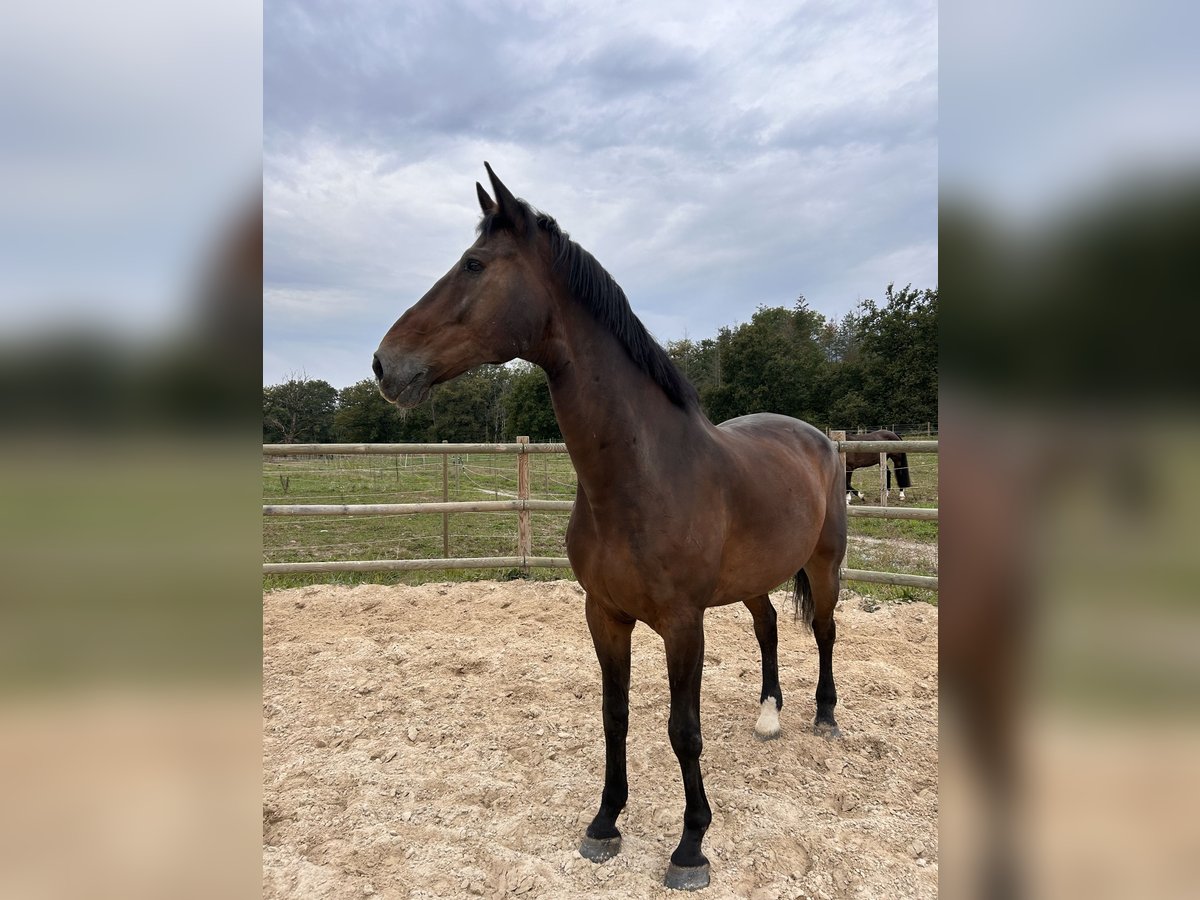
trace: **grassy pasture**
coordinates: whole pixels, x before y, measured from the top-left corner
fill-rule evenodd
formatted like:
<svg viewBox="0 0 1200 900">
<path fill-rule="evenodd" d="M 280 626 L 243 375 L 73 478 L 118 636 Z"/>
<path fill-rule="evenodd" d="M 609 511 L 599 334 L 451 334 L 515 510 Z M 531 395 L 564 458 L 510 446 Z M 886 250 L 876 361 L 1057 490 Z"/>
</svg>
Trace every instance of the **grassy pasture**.
<svg viewBox="0 0 1200 900">
<path fill-rule="evenodd" d="M 270 504 L 352 504 L 429 502 L 512 499 L 517 493 L 517 456 L 513 454 L 419 454 L 402 456 L 264 457 L 263 466 L 263 502 Z M 339 517 L 263 517 L 264 558 L 266 562 L 438 558 L 445 556 L 441 513 L 406 516 Z M 936 574 L 937 523 L 897 520 L 851 519 L 848 567 L 922 574 Z M 449 515 L 449 557 L 516 556 L 517 513 L 459 513 Z M 515 570 L 427 570 L 410 572 L 326 573 L 263 576 L 265 590 L 319 583 L 412 583 L 518 577 Z M 575 474 L 566 454 L 532 454 L 529 458 L 531 498 L 570 501 L 575 495 Z M 893 488 L 892 505 L 937 507 L 937 455 L 909 454 L 914 485 L 901 505 Z M 532 513 L 533 555 L 565 556 L 566 513 Z M 856 589 L 880 600 L 924 600 L 936 603 L 936 592 L 895 586 L 855 584 Z M 857 470 L 853 484 L 868 498 L 855 505 L 878 505 L 878 469 Z M 529 577 L 544 579 L 570 577 L 569 570 L 537 569 Z M 443 496 L 443 464 L 447 490 Z"/>
<path fill-rule="evenodd" d="M 851 568 L 922 575 L 937 575 L 938 522 L 888 519 L 850 518 L 848 522 L 849 546 L 846 566 Z M 938 454 L 909 453 L 908 460 L 913 486 L 906 490 L 906 501 L 900 502 L 894 480 L 888 506 L 910 508 L 917 507 L 938 508 Z M 880 601 L 899 600 L 919 600 L 937 604 L 937 592 L 910 587 L 852 582 L 851 586 L 858 592 Z M 879 506 L 879 469 L 874 468 L 854 470 L 853 486 L 864 495 L 864 501 L 854 500 L 854 506 Z M 909 436 L 915 440 L 927 439 L 925 434 Z"/>
<path fill-rule="evenodd" d="M 517 454 L 426 455 L 265 458 L 263 468 L 264 504 L 349 504 L 500 500 L 517 497 Z M 263 538 L 265 562 L 437 558 L 445 556 L 442 513 L 401 516 L 339 517 L 265 517 Z M 517 551 L 517 513 L 458 513 L 449 515 L 449 557 L 513 556 Z M 337 573 L 264 575 L 266 589 L 321 583 L 412 583 L 506 577 L 517 573 L 498 570 L 431 570 L 411 572 Z M 576 476 L 566 454 L 530 454 L 530 496 L 535 499 L 574 500 Z M 565 556 L 566 513 L 532 513 L 533 555 Z M 536 570 L 533 577 L 552 578 L 570 577 L 569 570 Z M 447 490 L 443 493 L 443 465 Z"/>
</svg>

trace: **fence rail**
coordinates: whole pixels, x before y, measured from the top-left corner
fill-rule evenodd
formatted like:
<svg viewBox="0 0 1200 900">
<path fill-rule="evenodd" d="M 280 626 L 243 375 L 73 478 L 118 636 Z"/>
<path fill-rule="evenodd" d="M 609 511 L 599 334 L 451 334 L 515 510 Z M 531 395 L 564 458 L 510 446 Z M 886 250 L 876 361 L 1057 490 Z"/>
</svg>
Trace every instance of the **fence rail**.
<svg viewBox="0 0 1200 900">
<path fill-rule="evenodd" d="M 361 516 L 443 514 L 444 558 L 263 563 L 263 574 L 484 569 L 570 568 L 569 558 L 533 556 L 529 512 L 571 511 L 574 501 L 530 499 L 529 492 L 528 455 L 542 453 L 566 453 L 565 443 L 532 444 L 524 437 L 513 443 L 263 444 L 263 456 L 421 455 L 514 454 L 518 456 L 518 498 L 510 500 L 371 504 L 271 504 L 262 506 L 265 517 L 310 516 Z M 453 512 L 518 512 L 518 556 L 501 557 L 449 557 L 446 519 Z M 884 482 L 887 452 L 938 453 L 938 440 L 886 441 L 848 441 L 840 431 L 831 435 L 840 452 L 880 452 L 881 507 L 847 507 L 848 517 L 938 521 L 938 509 L 888 507 Z M 937 589 L 937 577 L 843 568 L 839 571 L 843 580 Z"/>
<path fill-rule="evenodd" d="M 517 499 L 501 501 L 460 501 L 384 504 L 263 505 L 262 514 L 269 517 L 404 515 L 465 512 L 550 511 L 571 512 L 575 501 Z M 937 521 L 939 511 L 935 508 L 849 507 L 846 514 L 851 517 Z"/>
<path fill-rule="evenodd" d="M 565 443 L 453 443 L 435 443 L 309 444 L 263 444 L 263 456 L 317 456 L 350 455 L 442 454 L 500 454 L 563 453 L 568 452 Z"/>
<path fill-rule="evenodd" d="M 575 501 L 562 501 L 527 499 L 500 501 L 458 501 L 388 504 L 282 505 L 263 505 L 263 516 L 329 516 L 334 515 L 353 516 L 404 515 L 442 513 L 478 512 L 533 511 L 572 511 Z"/>
<path fill-rule="evenodd" d="M 262 444 L 263 456 L 301 456 L 435 454 L 512 454 L 567 453 L 565 443 L 518 443 L 376 443 L 366 444 L 336 443 L 314 444 Z M 936 453 L 939 440 L 865 441 L 835 439 L 839 451 Z"/>
<path fill-rule="evenodd" d="M 440 570 L 538 568 L 570 568 L 569 558 L 513 556 L 501 557 L 423 559 L 273 563 L 264 563 L 264 574 L 319 573 L 423 570 L 436 569 Z"/>
<path fill-rule="evenodd" d="M 847 510 L 847 516 L 854 518 L 871 518 L 894 519 L 926 521 L 939 521 L 939 510 L 935 508 L 925 508 L 913 507 L 909 508 L 887 507 L 859 507 L 849 506 Z"/>
</svg>

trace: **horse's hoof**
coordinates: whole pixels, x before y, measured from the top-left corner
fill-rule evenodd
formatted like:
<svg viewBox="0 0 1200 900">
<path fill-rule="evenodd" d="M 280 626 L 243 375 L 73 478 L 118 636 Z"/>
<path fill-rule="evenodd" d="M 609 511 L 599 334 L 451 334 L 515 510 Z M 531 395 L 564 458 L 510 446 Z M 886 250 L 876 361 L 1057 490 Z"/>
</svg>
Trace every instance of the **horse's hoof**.
<svg viewBox="0 0 1200 900">
<path fill-rule="evenodd" d="M 836 724 L 831 722 L 817 721 L 812 728 L 815 735 L 829 739 L 836 739 L 842 736 L 840 730 Z"/>
<path fill-rule="evenodd" d="M 708 863 L 694 867 L 684 867 L 671 863 L 668 868 L 665 879 L 665 884 L 667 888 L 675 890 L 698 890 L 707 887 L 710 882 L 710 868 Z"/>
<path fill-rule="evenodd" d="M 601 863 L 616 856 L 619 852 L 621 845 L 621 835 L 609 838 L 593 838 L 585 835 L 579 849 L 581 856 L 595 863 Z"/>
<path fill-rule="evenodd" d="M 762 702 L 760 714 L 754 727 L 754 733 L 756 738 L 761 741 L 776 739 L 782 733 L 779 718 L 779 710 L 774 697 L 769 697 Z"/>
</svg>

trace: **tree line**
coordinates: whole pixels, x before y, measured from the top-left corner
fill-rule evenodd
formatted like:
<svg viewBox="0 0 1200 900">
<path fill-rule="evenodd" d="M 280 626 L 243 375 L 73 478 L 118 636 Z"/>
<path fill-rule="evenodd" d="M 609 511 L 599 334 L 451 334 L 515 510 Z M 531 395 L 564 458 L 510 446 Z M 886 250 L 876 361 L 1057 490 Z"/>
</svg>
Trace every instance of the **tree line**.
<svg viewBox="0 0 1200 900">
<path fill-rule="evenodd" d="M 887 287 L 882 304 L 867 299 L 840 319 L 829 319 L 811 309 L 802 295 L 791 307 L 759 307 L 748 322 L 720 329 L 716 336 L 696 341 L 686 338 L 665 344 L 670 357 L 696 387 L 706 414 L 714 422 L 754 412 L 776 412 L 800 418 L 822 427 L 872 427 L 888 423 L 937 421 L 938 348 L 938 290 Z M 424 404 L 403 413 L 384 401 L 370 378 L 339 390 L 324 380 L 294 377 L 263 389 L 263 440 L 267 443 L 322 442 L 504 442 L 524 434 L 536 441 L 561 441 L 544 372 L 529 363 L 519 361 L 503 366 L 485 366 L 437 387 Z"/>
</svg>

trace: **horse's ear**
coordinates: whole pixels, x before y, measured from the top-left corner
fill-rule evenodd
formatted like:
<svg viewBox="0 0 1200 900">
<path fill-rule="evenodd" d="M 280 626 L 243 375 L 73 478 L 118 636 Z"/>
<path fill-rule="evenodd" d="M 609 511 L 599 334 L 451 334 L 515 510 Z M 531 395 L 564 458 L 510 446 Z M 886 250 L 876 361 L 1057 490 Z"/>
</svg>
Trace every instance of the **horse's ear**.
<svg viewBox="0 0 1200 900">
<path fill-rule="evenodd" d="M 489 176 L 495 197 L 498 214 L 519 233 L 524 234 L 526 229 L 527 215 L 516 198 L 494 173 L 489 163 L 485 161 L 484 164 Z"/>
<path fill-rule="evenodd" d="M 496 208 L 496 204 L 479 182 L 476 182 L 477 192 L 478 197 L 482 212 L 486 214 L 493 212 Z"/>
</svg>

